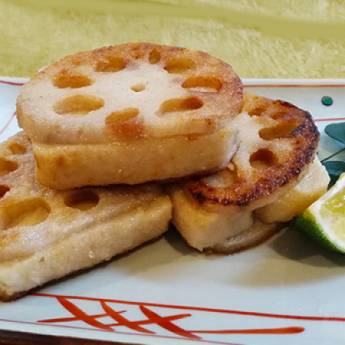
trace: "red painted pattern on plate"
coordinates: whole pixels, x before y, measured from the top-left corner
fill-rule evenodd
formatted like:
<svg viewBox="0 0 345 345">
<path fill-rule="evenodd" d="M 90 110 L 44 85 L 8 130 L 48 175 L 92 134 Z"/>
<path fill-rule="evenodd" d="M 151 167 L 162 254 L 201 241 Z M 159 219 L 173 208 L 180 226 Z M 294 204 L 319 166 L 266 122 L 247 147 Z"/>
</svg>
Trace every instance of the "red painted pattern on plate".
<svg viewBox="0 0 345 345">
<path fill-rule="evenodd" d="M 25 84 L 25 82 L 16 82 L 10 81 L 0 80 L 1 85 L 2 84 L 14 86 L 21 86 Z"/>
<path fill-rule="evenodd" d="M 10 117 L 3 127 L 0 130 L 0 135 L 4 133 L 5 131 L 9 126 L 14 119 L 16 115 L 15 111 Z"/>
<path fill-rule="evenodd" d="M 58 298 L 60 297 L 77 300 L 92 301 L 99 302 L 101 301 L 115 303 L 131 305 L 142 305 L 154 307 L 160 307 L 165 308 L 186 310 L 201 311 L 216 313 L 235 314 L 245 316 L 253 316 L 269 318 L 292 319 L 298 320 L 315 321 L 324 321 L 345 322 L 345 317 L 321 316 L 310 316 L 292 315 L 273 313 L 268 313 L 248 311 L 231 310 L 227 309 L 211 308 L 191 306 L 175 305 L 164 304 L 145 302 L 131 301 L 102 298 L 89 297 L 83 296 L 61 295 L 45 293 L 34 293 L 33 296 L 43 297 Z"/>
<path fill-rule="evenodd" d="M 281 327 L 273 327 L 251 328 L 240 329 L 236 328 L 214 329 L 205 328 L 200 330 L 200 322 L 195 321 L 199 326 L 198 328 L 192 328 L 193 317 L 199 317 L 198 312 L 214 313 L 214 317 L 223 317 L 227 314 L 241 316 L 302 321 L 335 322 L 345 322 L 345 317 L 327 316 L 294 315 L 235 310 L 166 304 L 143 302 L 120 300 L 115 299 L 62 295 L 42 293 L 36 293 L 32 296 L 49 298 L 58 302 L 65 310 L 69 312 L 72 316 L 38 320 L 39 323 L 50 324 L 58 324 L 64 327 L 66 323 L 73 322 L 82 322 L 87 326 L 101 330 L 108 331 L 114 331 L 118 327 L 124 328 L 137 334 L 144 334 L 154 336 L 161 336 L 168 332 L 183 339 L 195 340 L 212 341 L 216 340 L 208 337 L 215 335 L 232 335 L 236 334 L 257 335 L 287 335 L 298 334 L 304 332 L 305 328 L 297 325 L 288 325 Z M 87 310 L 91 305 L 85 307 L 85 301 L 92 302 L 92 306 L 98 310 L 100 306 L 104 312 L 93 313 Z M 134 307 L 136 313 L 141 312 L 135 321 L 132 316 L 125 315 Z M 172 309 L 180 312 L 167 314 L 166 309 Z M 188 319 L 188 327 L 183 325 L 184 319 Z M 113 305 L 118 304 L 122 306 L 119 310 Z M 151 325 L 155 326 L 154 330 L 147 327 Z M 164 317 L 162 314 L 161 309 L 164 309 Z M 107 318 L 106 322 L 101 320 Z"/>
<path fill-rule="evenodd" d="M 126 301 L 108 299 L 73 296 L 66 296 L 38 293 L 34 294 L 34 296 L 41 297 L 49 297 L 57 300 L 61 306 L 74 317 L 67 317 L 38 320 L 38 322 L 48 324 L 55 324 L 80 321 L 89 326 L 105 331 L 114 331 L 114 328 L 119 327 L 138 333 L 156 336 L 164 335 L 159 331 L 155 331 L 142 326 L 149 325 L 159 326 L 160 330 L 169 332 L 178 337 L 191 340 L 196 340 L 213 341 L 210 339 L 204 339 L 202 335 L 232 335 L 236 334 L 257 335 L 271 335 L 296 334 L 304 332 L 304 327 L 294 326 L 270 328 L 234 329 L 189 329 L 173 322 L 187 318 L 193 317 L 193 312 L 197 311 L 216 312 L 210 309 L 197 307 L 178 306 L 140 302 Z M 127 310 L 122 310 L 118 311 L 109 305 L 110 303 L 123 304 L 132 307 L 137 306 L 140 311 L 143 318 L 135 321 L 131 320 L 123 315 Z M 79 306 L 76 305 L 78 300 L 91 301 L 100 305 L 105 313 L 92 314 L 85 311 Z M 156 307 L 174 309 L 188 310 L 191 312 L 162 316 L 151 308 Z M 115 322 L 107 321 L 107 324 L 99 320 L 107 317 L 111 319 Z M 229 312 L 236 314 L 241 312 L 234 311 L 218 310 L 219 313 Z"/>
<path fill-rule="evenodd" d="M 335 117 L 331 118 L 314 118 L 314 121 L 317 122 L 328 122 L 341 121 L 345 121 L 345 117 Z"/>
<path fill-rule="evenodd" d="M 261 88 L 345 88 L 345 83 L 343 84 L 334 83 L 333 85 L 332 83 L 326 84 L 317 84 L 303 83 L 287 84 L 281 83 L 283 84 L 270 83 L 272 84 L 262 84 L 260 83 L 256 84 L 252 84 L 248 83 L 248 84 L 244 83 L 245 88 L 246 87 Z"/>
</svg>

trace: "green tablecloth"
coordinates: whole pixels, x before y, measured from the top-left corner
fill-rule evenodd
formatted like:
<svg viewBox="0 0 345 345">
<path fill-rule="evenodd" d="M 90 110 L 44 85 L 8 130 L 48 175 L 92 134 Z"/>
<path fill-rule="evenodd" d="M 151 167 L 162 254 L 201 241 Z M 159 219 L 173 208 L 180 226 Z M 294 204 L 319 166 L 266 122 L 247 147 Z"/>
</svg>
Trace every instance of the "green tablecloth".
<svg viewBox="0 0 345 345">
<path fill-rule="evenodd" d="M 205 50 L 230 62 L 242 77 L 318 78 L 331 77 L 337 78 L 345 77 L 345 1 L 328 0 L 141 0 L 7 0 L 0 0 L 0 75 L 17 76 L 30 76 L 39 68 L 67 54 L 104 45 L 130 41 L 151 41 L 184 46 Z"/>
</svg>

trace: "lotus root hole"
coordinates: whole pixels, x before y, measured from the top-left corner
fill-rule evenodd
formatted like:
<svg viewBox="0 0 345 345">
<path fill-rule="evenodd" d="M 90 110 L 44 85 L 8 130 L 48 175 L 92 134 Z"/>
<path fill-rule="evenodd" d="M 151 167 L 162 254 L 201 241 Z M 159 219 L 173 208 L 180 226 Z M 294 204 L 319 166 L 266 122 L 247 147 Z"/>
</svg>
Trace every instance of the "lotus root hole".
<svg viewBox="0 0 345 345">
<path fill-rule="evenodd" d="M 109 57 L 102 60 L 98 61 L 95 67 L 96 72 L 117 72 L 122 70 L 126 67 L 126 63 L 124 59 L 120 57 L 116 57 L 112 56 L 114 57 Z"/>
<path fill-rule="evenodd" d="M 269 105 L 265 103 L 262 103 L 255 106 L 255 107 L 248 110 L 248 115 L 253 116 L 260 116 L 266 111 L 267 111 Z"/>
<path fill-rule="evenodd" d="M 89 95 L 74 95 L 65 98 L 59 101 L 54 105 L 54 109 L 57 114 L 66 114 L 81 115 L 85 115 L 92 111 L 99 109 L 104 106 L 104 100 L 98 97 Z"/>
<path fill-rule="evenodd" d="M 132 86 L 131 85 L 131 90 L 133 90 L 135 92 L 140 92 L 144 90 L 145 90 L 145 85 L 142 83 L 138 83 L 140 84 L 136 84 Z"/>
<path fill-rule="evenodd" d="M 284 138 L 289 136 L 297 127 L 299 123 L 296 119 L 295 121 L 284 121 L 275 126 L 266 128 L 262 128 L 259 132 L 259 135 L 262 139 L 267 140 L 271 140 L 279 138 Z"/>
<path fill-rule="evenodd" d="M 8 147 L 12 154 L 18 155 L 23 154 L 25 154 L 27 150 L 26 147 L 20 144 L 16 143 L 10 143 Z"/>
<path fill-rule="evenodd" d="M 67 194 L 67 195 L 64 200 L 65 205 L 69 207 L 78 209 L 83 211 L 88 210 L 96 206 L 99 202 L 99 198 L 98 194 L 93 191 L 89 190 L 78 190 Z"/>
<path fill-rule="evenodd" d="M 126 121 L 134 118 L 138 116 L 139 114 L 139 109 L 137 108 L 127 108 L 122 110 L 113 112 L 107 117 L 106 122 L 108 124 L 117 123 L 115 122 L 122 121 Z"/>
<path fill-rule="evenodd" d="M 0 185 L 0 198 L 4 197 L 5 195 L 10 189 L 8 186 L 4 185 Z"/>
<path fill-rule="evenodd" d="M 9 160 L 0 157 L 0 176 L 3 176 L 12 172 L 18 169 L 18 164 L 14 161 Z"/>
<path fill-rule="evenodd" d="M 74 74 L 64 71 L 62 71 L 54 77 L 53 81 L 53 85 L 59 88 L 80 88 L 88 86 L 93 84 L 93 81 L 88 77 L 84 75 L 78 74 Z"/>
<path fill-rule="evenodd" d="M 166 64 L 164 68 L 168 73 L 182 73 L 196 68 L 196 64 L 195 63 L 192 59 L 184 57 L 179 57 L 181 58 L 173 58 L 169 60 Z"/>
<path fill-rule="evenodd" d="M 178 112 L 194 110 L 201 108 L 203 104 L 202 100 L 197 97 L 190 97 L 186 98 L 182 98 L 170 99 L 163 102 L 160 107 L 160 113 L 163 114 L 173 112 Z"/>
<path fill-rule="evenodd" d="M 3 231 L 13 227 L 22 226 L 30 226 L 35 225 L 41 223 L 46 220 L 51 211 L 49 206 L 47 202 L 41 198 L 31 198 L 33 199 L 28 199 L 16 201 L 1 208 L 1 214 L 0 218 L 1 220 L 0 227 Z"/>
<path fill-rule="evenodd" d="M 159 62 L 161 58 L 160 52 L 158 50 L 154 49 L 149 53 L 149 61 L 151 64 L 155 64 Z"/>
<path fill-rule="evenodd" d="M 187 79 L 183 82 L 182 87 L 190 89 L 191 91 L 204 92 L 215 92 L 219 91 L 222 86 L 222 82 L 217 78 L 212 76 L 195 76 Z"/>
<path fill-rule="evenodd" d="M 279 105 L 278 104 L 278 109 L 274 107 L 273 108 L 269 113 L 270 113 L 271 118 L 276 119 L 274 120 L 285 119 L 283 118 L 287 119 L 291 118 L 290 109 L 288 108 L 283 108 Z"/>
<path fill-rule="evenodd" d="M 268 149 L 259 149 L 259 150 L 252 154 L 250 158 L 250 163 L 252 167 L 259 170 L 266 169 L 276 164 L 277 160 L 276 157 L 272 151 Z"/>
</svg>

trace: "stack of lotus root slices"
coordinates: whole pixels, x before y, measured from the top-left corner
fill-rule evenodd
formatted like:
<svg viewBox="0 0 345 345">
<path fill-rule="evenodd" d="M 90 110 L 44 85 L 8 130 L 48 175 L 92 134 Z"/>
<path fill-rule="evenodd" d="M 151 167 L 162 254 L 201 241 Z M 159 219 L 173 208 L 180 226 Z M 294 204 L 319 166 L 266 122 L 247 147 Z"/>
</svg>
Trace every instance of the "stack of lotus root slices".
<svg viewBox="0 0 345 345">
<path fill-rule="evenodd" d="M 252 95 L 244 95 L 241 81 L 228 64 L 203 52 L 148 43 L 132 43 L 102 48 L 69 56 L 43 69 L 23 87 L 17 99 L 17 119 L 23 131 L 0 145 L 0 224 L 1 228 L 0 267 L 0 299 L 13 299 L 42 284 L 93 266 L 160 237 L 172 222 L 189 245 L 199 251 L 230 254 L 263 242 L 326 191 L 329 178 L 316 156 L 319 134 L 310 114 L 290 104 Z"/>
</svg>

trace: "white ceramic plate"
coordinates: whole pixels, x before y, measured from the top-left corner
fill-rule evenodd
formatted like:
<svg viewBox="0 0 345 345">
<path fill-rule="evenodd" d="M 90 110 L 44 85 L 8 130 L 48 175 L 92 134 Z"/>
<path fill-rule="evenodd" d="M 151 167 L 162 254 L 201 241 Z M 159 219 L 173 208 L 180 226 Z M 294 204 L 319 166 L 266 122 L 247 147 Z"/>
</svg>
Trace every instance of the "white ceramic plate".
<svg viewBox="0 0 345 345">
<path fill-rule="evenodd" d="M 326 253 L 294 230 L 289 229 L 280 233 L 268 242 L 254 249 L 231 256 L 207 256 L 197 253 L 186 246 L 180 237 L 172 231 L 156 243 L 143 247 L 131 254 L 112 261 L 88 272 L 49 286 L 15 302 L 0 304 L 0 329 L 145 344 L 185 344 L 198 343 L 221 344 L 317 344 L 345 344 L 345 301 L 344 297 L 345 275 L 345 257 Z M 345 121 L 345 80 L 245 80 L 247 90 L 268 97 L 284 99 L 310 111 L 314 117 L 321 131 L 330 122 Z M 19 131 L 14 116 L 15 99 L 24 80 L 15 78 L 2 78 L 0 84 L 0 141 Z M 345 147 L 323 135 L 320 146 L 319 155 L 322 160 Z M 327 108 L 321 102 L 321 97 L 330 95 L 335 103 Z M 335 159 L 345 159 L 344 153 L 340 153 Z"/>
</svg>

